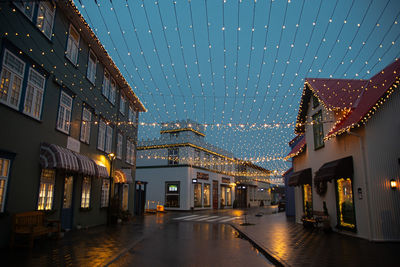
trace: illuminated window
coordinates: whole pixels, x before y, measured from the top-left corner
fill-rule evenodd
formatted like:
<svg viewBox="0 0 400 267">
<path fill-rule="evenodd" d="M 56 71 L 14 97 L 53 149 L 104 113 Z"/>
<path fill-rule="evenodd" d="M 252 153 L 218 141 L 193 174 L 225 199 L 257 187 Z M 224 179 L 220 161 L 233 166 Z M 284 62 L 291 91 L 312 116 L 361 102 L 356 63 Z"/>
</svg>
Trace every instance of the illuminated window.
<svg viewBox="0 0 400 267">
<path fill-rule="evenodd" d="M 352 187 L 352 182 L 350 178 L 342 178 L 337 180 L 336 185 L 337 191 L 338 221 L 340 226 L 352 229 L 354 229 L 356 225 L 354 205 Z"/>
<path fill-rule="evenodd" d="M 101 194 L 101 207 L 108 207 L 109 203 L 109 197 L 110 183 L 109 179 L 103 179 L 102 183 Z"/>
<path fill-rule="evenodd" d="M 312 116 L 313 124 L 314 145 L 315 150 L 324 146 L 324 139 L 323 141 L 324 135 L 322 119 L 322 111 L 319 111 L 319 112 Z"/>
<path fill-rule="evenodd" d="M 221 197 L 220 201 L 221 203 L 221 207 L 225 206 L 226 202 L 226 188 L 225 186 L 221 186 Z"/>
<path fill-rule="evenodd" d="M 0 212 L 2 212 L 4 211 L 5 199 L 7 189 L 7 185 L 8 181 L 9 173 L 10 160 L 2 158 L 0 158 Z"/>
<path fill-rule="evenodd" d="M 204 184 L 203 195 L 203 202 L 205 207 L 210 207 L 210 184 Z"/>
<path fill-rule="evenodd" d="M 179 148 L 169 148 L 168 151 L 168 165 L 178 165 L 179 163 Z"/>
<path fill-rule="evenodd" d="M 57 129 L 67 134 L 69 134 L 71 118 L 72 106 L 72 97 L 67 94 L 63 91 L 61 93 L 60 99 L 58 116 L 57 125 Z"/>
<path fill-rule="evenodd" d="M 232 191 L 230 187 L 229 187 L 227 188 L 226 189 L 226 205 L 228 206 L 232 205 Z"/>
<path fill-rule="evenodd" d="M 86 143 L 89 144 L 90 138 L 91 121 L 92 113 L 90 110 L 84 107 L 82 113 L 82 117 L 81 130 L 80 139 L 81 141 Z"/>
<path fill-rule="evenodd" d="M 306 215 L 307 216 L 311 216 L 313 208 L 312 201 L 312 188 L 310 184 L 304 184 L 303 187 L 303 210 Z"/>
<path fill-rule="evenodd" d="M 79 45 L 80 36 L 77 30 L 71 24 L 69 30 L 68 42 L 67 43 L 66 57 L 75 65 L 77 64 L 78 57 Z"/>
<path fill-rule="evenodd" d="M 202 185 L 201 183 L 197 183 L 195 184 L 194 185 L 194 207 L 201 207 L 202 205 Z"/>
<path fill-rule="evenodd" d="M 45 82 L 45 77 L 33 69 L 31 67 L 29 70 L 28 82 L 25 97 L 24 109 L 24 113 L 29 115 L 37 119 L 40 119 L 44 92 Z"/>
<path fill-rule="evenodd" d="M 37 209 L 40 210 L 52 210 L 54 192 L 55 176 L 55 170 L 46 169 L 42 169 L 40 183 L 40 185 L 38 203 Z"/>
<path fill-rule="evenodd" d="M 315 108 L 319 106 L 319 102 L 318 98 L 314 95 L 312 97 L 313 108 Z"/>
<path fill-rule="evenodd" d="M 50 2 L 52 1 L 40 1 L 39 4 L 37 19 L 37 23 L 36 26 L 42 31 L 44 35 L 50 39 L 51 39 L 52 32 L 55 13 L 55 6 Z"/>
<path fill-rule="evenodd" d="M 81 208 L 88 208 L 90 207 L 90 203 L 91 185 L 91 181 L 90 177 L 84 177 L 83 179 L 82 186 L 81 203 Z"/>
<path fill-rule="evenodd" d="M 0 102 L 5 104 L 18 110 L 18 107 L 20 102 L 21 90 L 22 86 L 25 67 L 25 63 L 13 54 L 7 50 L 5 50 L 1 74 L 0 95 Z"/>
<path fill-rule="evenodd" d="M 180 206 L 180 182 L 166 182 L 165 195 L 165 207 L 170 207 L 179 208 Z"/>
<path fill-rule="evenodd" d="M 97 58 L 95 54 L 91 51 L 89 53 L 88 63 L 87 72 L 87 77 L 94 85 L 95 81 L 96 75 L 97 62 Z"/>
</svg>

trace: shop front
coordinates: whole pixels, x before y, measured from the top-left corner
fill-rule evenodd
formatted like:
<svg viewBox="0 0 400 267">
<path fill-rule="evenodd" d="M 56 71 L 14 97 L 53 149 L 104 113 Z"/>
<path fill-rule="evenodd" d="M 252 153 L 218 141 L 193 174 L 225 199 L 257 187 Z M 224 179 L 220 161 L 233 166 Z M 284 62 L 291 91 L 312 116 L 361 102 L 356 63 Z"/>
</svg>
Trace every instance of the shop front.
<svg viewBox="0 0 400 267">
<path fill-rule="evenodd" d="M 292 173 L 289 178 L 288 185 L 291 186 L 300 186 L 301 188 L 303 201 L 302 202 L 304 215 L 307 217 L 312 215 L 313 206 L 312 193 L 312 172 L 310 167 L 306 169 L 295 172 Z"/>
</svg>

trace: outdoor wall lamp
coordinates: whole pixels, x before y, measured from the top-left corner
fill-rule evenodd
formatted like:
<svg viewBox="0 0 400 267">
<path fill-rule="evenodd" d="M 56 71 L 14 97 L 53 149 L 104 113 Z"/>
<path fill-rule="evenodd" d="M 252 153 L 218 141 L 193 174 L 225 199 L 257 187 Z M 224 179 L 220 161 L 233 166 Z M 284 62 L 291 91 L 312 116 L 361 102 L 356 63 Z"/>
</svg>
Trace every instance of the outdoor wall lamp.
<svg viewBox="0 0 400 267">
<path fill-rule="evenodd" d="M 395 190 L 397 187 L 397 181 L 395 179 L 391 179 L 390 181 L 390 185 L 391 189 Z"/>
<path fill-rule="evenodd" d="M 117 156 L 113 153 L 109 153 L 108 156 L 108 157 L 112 162 L 116 157 Z"/>
</svg>

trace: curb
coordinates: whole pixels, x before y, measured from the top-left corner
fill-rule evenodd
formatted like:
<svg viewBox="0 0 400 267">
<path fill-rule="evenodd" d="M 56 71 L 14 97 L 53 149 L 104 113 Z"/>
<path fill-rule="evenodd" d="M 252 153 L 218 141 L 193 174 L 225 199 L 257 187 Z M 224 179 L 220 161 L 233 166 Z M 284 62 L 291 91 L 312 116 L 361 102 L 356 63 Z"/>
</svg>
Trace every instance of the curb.
<svg viewBox="0 0 400 267">
<path fill-rule="evenodd" d="M 230 224 L 235 230 L 239 232 L 240 236 L 247 240 L 248 241 L 257 249 L 272 263 L 276 266 L 284 267 L 289 265 L 282 260 L 277 257 L 272 255 L 272 254 L 268 249 L 264 248 L 258 244 L 245 233 L 233 224 Z"/>
</svg>

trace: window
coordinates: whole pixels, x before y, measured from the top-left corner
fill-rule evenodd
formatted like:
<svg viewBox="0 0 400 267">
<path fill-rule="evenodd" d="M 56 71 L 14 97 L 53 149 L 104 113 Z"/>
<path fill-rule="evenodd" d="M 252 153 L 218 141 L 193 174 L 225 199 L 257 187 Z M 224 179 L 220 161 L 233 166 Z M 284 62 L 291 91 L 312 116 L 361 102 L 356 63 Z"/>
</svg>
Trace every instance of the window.
<svg viewBox="0 0 400 267">
<path fill-rule="evenodd" d="M 203 195 L 203 203 L 205 207 L 210 207 L 210 184 L 204 184 Z"/>
<path fill-rule="evenodd" d="M 34 2 L 32 1 L 28 1 L 24 0 L 26 1 L 15 1 L 14 3 L 31 21 L 33 17 L 34 6 Z"/>
<path fill-rule="evenodd" d="M 106 124 L 105 123 L 103 120 L 100 120 L 99 123 L 98 135 L 98 139 L 97 148 L 103 151 L 104 151 L 105 139 Z"/>
<path fill-rule="evenodd" d="M 220 198 L 221 209 L 224 205 L 225 207 L 226 201 L 226 188 L 225 186 L 221 186 L 221 200 Z"/>
<path fill-rule="evenodd" d="M 319 112 L 312 116 L 313 124 L 314 145 L 315 150 L 324 146 L 324 139 L 323 141 L 324 136 L 322 120 L 322 111 L 319 111 Z"/>
<path fill-rule="evenodd" d="M 205 154 L 205 159 L 204 157 L 205 164 L 204 164 L 206 168 L 209 168 L 211 166 L 210 159 L 210 154 L 206 153 Z"/>
<path fill-rule="evenodd" d="M 111 80 L 111 85 L 109 93 L 109 99 L 112 104 L 115 104 L 116 92 L 116 83 L 114 79 Z"/>
<path fill-rule="evenodd" d="M 226 205 L 228 206 L 232 205 L 232 195 L 231 191 L 232 192 L 230 187 L 229 186 L 226 190 Z"/>
<path fill-rule="evenodd" d="M 80 139 L 81 141 L 86 143 L 89 144 L 90 138 L 91 119 L 92 113 L 89 109 L 84 107 L 82 113 L 82 119 L 81 130 Z"/>
<path fill-rule="evenodd" d="M 97 62 L 97 58 L 95 54 L 91 51 L 89 53 L 88 63 L 87 72 L 87 77 L 94 85 L 95 81 L 96 75 Z"/>
<path fill-rule="evenodd" d="M 55 6 L 49 1 L 40 1 L 39 4 L 37 19 L 37 27 L 42 31 L 44 35 L 51 39 L 52 32 L 55 13 Z M 78 44 L 79 42 L 79 37 L 78 39 Z"/>
<path fill-rule="evenodd" d="M 108 207 L 109 203 L 109 197 L 110 183 L 109 179 L 103 179 L 102 183 L 101 194 L 101 207 Z"/>
<path fill-rule="evenodd" d="M 123 186 L 122 197 L 122 209 L 123 211 L 127 211 L 128 209 L 129 190 L 129 186 L 128 184 L 124 184 Z"/>
<path fill-rule="evenodd" d="M 126 158 L 126 162 L 133 165 L 135 162 L 135 143 L 130 140 L 127 140 L 127 147 Z"/>
<path fill-rule="evenodd" d="M 122 151 L 123 139 L 123 135 L 120 133 L 118 133 L 117 136 L 117 142 L 116 157 L 119 159 L 123 158 L 122 157 Z"/>
<path fill-rule="evenodd" d="M 194 185 L 194 207 L 201 207 L 202 205 L 202 185 L 201 183 L 197 183 L 195 184 Z"/>
<path fill-rule="evenodd" d="M 312 214 L 313 207 L 312 202 L 312 188 L 310 184 L 304 184 L 303 187 L 303 210 L 306 216 L 311 216 Z"/>
<path fill-rule="evenodd" d="M 121 114 L 125 114 L 125 108 L 126 102 L 125 98 L 121 93 L 120 100 L 120 105 L 119 110 Z"/>
<path fill-rule="evenodd" d="M 72 97 L 67 94 L 63 91 L 61 91 L 58 116 L 57 125 L 57 129 L 69 135 L 71 117 L 72 107 Z"/>
<path fill-rule="evenodd" d="M 168 151 L 168 165 L 178 165 L 179 163 L 179 148 L 169 148 Z"/>
<path fill-rule="evenodd" d="M 29 115 L 37 119 L 40 119 L 44 92 L 45 82 L 45 77 L 40 74 L 36 71 L 30 67 L 29 71 L 28 82 L 25 98 L 24 113 Z"/>
<path fill-rule="evenodd" d="M 180 183 L 178 182 L 166 182 L 165 197 L 165 207 L 170 207 L 179 208 L 180 206 L 180 198 L 179 200 L 180 194 Z"/>
<path fill-rule="evenodd" d="M 110 75 L 108 71 L 106 70 L 105 69 L 104 73 L 102 89 L 102 93 L 108 100 L 110 88 Z"/>
<path fill-rule="evenodd" d="M 82 186 L 81 203 L 81 208 L 89 208 L 90 206 L 90 201 L 91 185 L 91 181 L 90 177 L 84 177 L 83 179 Z"/>
<path fill-rule="evenodd" d="M 352 186 L 352 182 L 350 178 L 341 178 L 336 181 L 337 197 L 337 204 L 338 214 L 337 212 L 338 220 L 338 225 L 342 227 L 353 229 L 356 227 L 355 214 L 353 197 Z"/>
<path fill-rule="evenodd" d="M 107 153 L 111 153 L 112 149 L 112 144 L 113 138 L 112 140 L 113 134 L 113 128 L 109 125 L 106 126 L 106 130 L 105 147 L 105 152 Z"/>
<path fill-rule="evenodd" d="M 8 180 L 9 172 L 10 160 L 4 158 L 0 158 L 0 212 L 3 212 L 4 210 L 6 193 Z"/>
<path fill-rule="evenodd" d="M 136 112 L 132 106 L 129 106 L 128 118 L 129 122 L 135 122 L 136 120 Z"/>
<path fill-rule="evenodd" d="M 71 25 L 70 26 L 68 39 L 67 46 L 66 55 L 69 60 L 75 65 L 77 64 L 78 55 L 79 45 L 80 36 L 76 29 Z"/>
<path fill-rule="evenodd" d="M 55 170 L 46 169 L 42 169 L 40 181 L 39 197 L 38 201 L 38 205 L 37 209 L 40 210 L 51 210 L 52 208 L 54 192 L 55 176 Z"/>
<path fill-rule="evenodd" d="M 314 95 L 312 97 L 313 108 L 315 108 L 319 106 L 319 102 L 318 98 Z"/>
<path fill-rule="evenodd" d="M 19 105 L 25 67 L 25 63 L 18 58 L 13 54 L 6 49 L 5 52 L 1 74 L 0 95 L 0 101 L 7 105 L 17 109 Z"/>
</svg>

